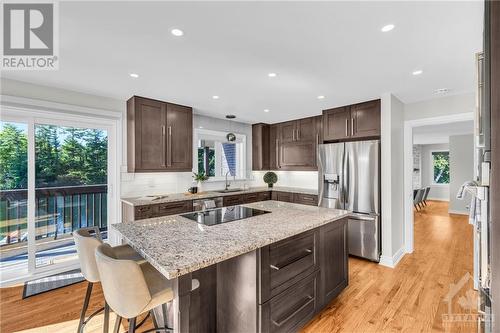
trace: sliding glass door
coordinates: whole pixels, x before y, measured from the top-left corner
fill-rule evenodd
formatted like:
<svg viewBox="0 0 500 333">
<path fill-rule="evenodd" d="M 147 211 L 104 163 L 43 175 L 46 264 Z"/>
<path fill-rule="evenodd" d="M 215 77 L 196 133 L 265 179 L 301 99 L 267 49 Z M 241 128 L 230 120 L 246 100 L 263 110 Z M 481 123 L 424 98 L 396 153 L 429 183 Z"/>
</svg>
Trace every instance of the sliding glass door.
<svg viewBox="0 0 500 333">
<path fill-rule="evenodd" d="M 0 246 L 1 250 L 0 265 L 2 281 L 15 280 L 28 275 L 37 275 L 74 268 L 77 264 L 76 251 L 71 232 L 83 227 L 97 226 L 101 231 L 103 238 L 107 239 L 108 221 L 110 202 L 109 197 L 111 161 L 109 152 L 111 147 L 109 127 L 97 124 L 65 119 L 28 117 L 23 120 L 13 118 L 0 122 Z"/>
</svg>

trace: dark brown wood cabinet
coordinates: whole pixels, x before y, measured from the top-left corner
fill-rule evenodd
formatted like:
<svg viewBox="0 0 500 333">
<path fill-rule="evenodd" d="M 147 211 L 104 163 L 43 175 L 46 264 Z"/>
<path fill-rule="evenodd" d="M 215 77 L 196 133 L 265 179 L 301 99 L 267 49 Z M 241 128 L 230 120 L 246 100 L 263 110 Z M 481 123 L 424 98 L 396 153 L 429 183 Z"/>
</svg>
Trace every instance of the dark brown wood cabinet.
<svg viewBox="0 0 500 333">
<path fill-rule="evenodd" d="M 135 96 L 127 100 L 127 158 L 128 172 L 151 172 L 174 171 L 192 171 L 192 108 L 141 97 Z"/>
<path fill-rule="evenodd" d="M 278 130 L 278 126 L 279 125 L 275 124 L 274 125 L 270 125 L 269 136 L 269 152 L 270 170 L 278 170 L 279 168 L 279 143 Z"/>
<path fill-rule="evenodd" d="M 317 206 L 318 204 L 318 197 L 317 195 L 307 194 L 298 193 L 294 193 L 293 202 L 295 203 L 307 205 Z"/>
<path fill-rule="evenodd" d="M 252 170 L 269 170 L 270 168 L 270 125 L 262 123 L 257 124 L 252 124 Z"/>
<path fill-rule="evenodd" d="M 323 137 L 324 141 L 338 141 L 351 139 L 370 138 L 380 136 L 380 128 L 381 124 L 380 111 L 380 99 L 367 102 L 330 109 L 323 111 Z"/>
<path fill-rule="evenodd" d="M 357 104 L 351 106 L 351 123 L 352 129 L 351 133 L 353 138 L 357 138 L 374 137 L 380 135 L 381 121 L 380 104 L 380 100 L 374 100 L 368 102 Z"/>
<path fill-rule="evenodd" d="M 323 120 L 324 132 L 323 130 L 325 140 L 340 140 L 349 138 L 351 130 L 350 127 L 350 107 L 340 107 L 323 111 Z"/>
<path fill-rule="evenodd" d="M 124 202 L 122 202 L 122 218 L 123 222 L 132 222 L 138 220 L 171 215 L 179 214 L 193 211 L 193 200 L 186 200 L 180 201 L 154 204 L 138 206 L 134 206 Z"/>
<path fill-rule="evenodd" d="M 319 134 L 316 127 L 317 117 L 311 117 L 289 122 L 278 124 L 278 132 L 281 139 L 278 143 L 278 169 L 283 170 L 317 170 L 317 163 L 316 159 L 318 139 Z M 282 134 L 286 131 L 286 135 Z"/>
<path fill-rule="evenodd" d="M 272 191 L 272 200 L 279 201 L 288 202 L 292 203 L 293 201 L 293 193 L 287 192 L 276 191 Z"/>
<path fill-rule="evenodd" d="M 320 228 L 320 242 L 321 246 L 320 250 L 321 282 L 321 286 L 322 304 L 326 305 L 336 297 L 348 284 L 348 258 L 345 253 L 348 253 L 347 242 L 347 219 L 338 222 L 325 225 Z"/>
<path fill-rule="evenodd" d="M 169 171 L 192 171 L 192 136 L 192 108 L 175 104 L 167 103 L 166 124 L 167 149 L 166 166 Z"/>
</svg>

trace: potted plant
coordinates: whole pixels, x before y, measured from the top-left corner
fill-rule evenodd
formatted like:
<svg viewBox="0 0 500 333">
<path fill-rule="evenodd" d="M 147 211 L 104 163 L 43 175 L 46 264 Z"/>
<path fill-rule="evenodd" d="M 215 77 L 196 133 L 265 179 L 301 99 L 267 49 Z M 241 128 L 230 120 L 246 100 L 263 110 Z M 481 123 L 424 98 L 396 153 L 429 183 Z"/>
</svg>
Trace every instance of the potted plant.
<svg viewBox="0 0 500 333">
<path fill-rule="evenodd" d="M 198 193 L 203 192 L 203 189 L 202 182 L 205 181 L 209 179 L 209 176 L 206 175 L 204 171 L 202 171 L 198 173 L 193 173 L 193 178 L 197 183 Z"/>
<path fill-rule="evenodd" d="M 272 188 L 275 183 L 277 182 L 278 178 L 276 174 L 277 173 L 271 172 L 266 172 L 263 177 L 264 182 L 267 183 L 269 188 Z"/>
</svg>

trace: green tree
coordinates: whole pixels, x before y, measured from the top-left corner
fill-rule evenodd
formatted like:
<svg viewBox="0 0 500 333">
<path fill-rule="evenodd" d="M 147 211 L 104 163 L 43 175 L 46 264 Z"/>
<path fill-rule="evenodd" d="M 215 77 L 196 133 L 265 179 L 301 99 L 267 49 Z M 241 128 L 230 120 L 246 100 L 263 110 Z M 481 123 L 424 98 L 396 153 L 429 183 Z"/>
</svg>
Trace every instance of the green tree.
<svg viewBox="0 0 500 333">
<path fill-rule="evenodd" d="M 103 184 L 107 183 L 107 136 L 105 136 L 103 131 L 94 129 L 89 129 L 84 132 L 82 138 L 84 141 L 84 151 L 85 160 L 84 164 L 85 184 Z"/>
<path fill-rule="evenodd" d="M 17 189 L 27 189 L 27 136 L 25 131 L 9 123 L 5 123 L 0 132 L 0 190 Z"/>
<path fill-rule="evenodd" d="M 449 152 L 432 152 L 433 159 L 434 175 L 434 182 L 438 184 L 449 184 L 450 178 L 449 156 Z"/>
<path fill-rule="evenodd" d="M 50 125 L 35 125 L 35 152 L 36 156 L 35 160 L 36 183 L 36 187 L 55 186 L 58 182 L 58 177 L 62 170 L 62 167 L 60 159 L 60 147 L 58 127 Z"/>
<path fill-rule="evenodd" d="M 58 183 L 61 185 L 79 185 L 86 184 L 87 176 L 85 172 L 85 146 L 82 139 L 85 133 L 85 130 L 71 127 L 66 127 L 61 129 L 66 136 L 61 147 L 61 153 L 60 158 L 63 168 L 62 172 L 58 175 Z"/>
</svg>

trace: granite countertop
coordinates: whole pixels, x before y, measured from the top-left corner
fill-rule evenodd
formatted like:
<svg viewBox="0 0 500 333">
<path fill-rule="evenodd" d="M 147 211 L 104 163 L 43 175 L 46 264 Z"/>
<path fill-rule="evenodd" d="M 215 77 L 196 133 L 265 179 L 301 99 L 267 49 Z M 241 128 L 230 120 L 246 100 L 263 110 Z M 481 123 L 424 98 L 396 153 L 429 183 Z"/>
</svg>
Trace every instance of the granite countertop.
<svg viewBox="0 0 500 333">
<path fill-rule="evenodd" d="M 234 195 L 239 195 L 249 193 L 268 191 L 275 190 L 273 191 L 292 192 L 294 193 L 318 195 L 318 190 L 290 187 L 282 187 L 276 186 L 272 188 L 264 187 L 253 187 L 247 190 L 244 190 L 232 192 L 222 193 L 214 191 L 209 191 L 197 194 L 181 193 L 167 194 L 163 197 L 157 195 L 158 199 L 152 200 L 155 197 L 139 197 L 121 198 L 121 201 L 132 206 L 139 206 L 156 204 L 188 200 L 205 199 Z"/>
<path fill-rule="evenodd" d="M 213 226 L 205 226 L 183 217 L 176 215 L 147 219 L 126 223 L 112 224 L 113 228 L 117 230 L 129 244 L 169 280 L 180 276 L 262 247 L 345 217 L 349 215 L 349 211 L 274 201 L 263 201 L 244 205 L 253 208 L 270 211 L 270 214 L 266 214 Z"/>
</svg>

